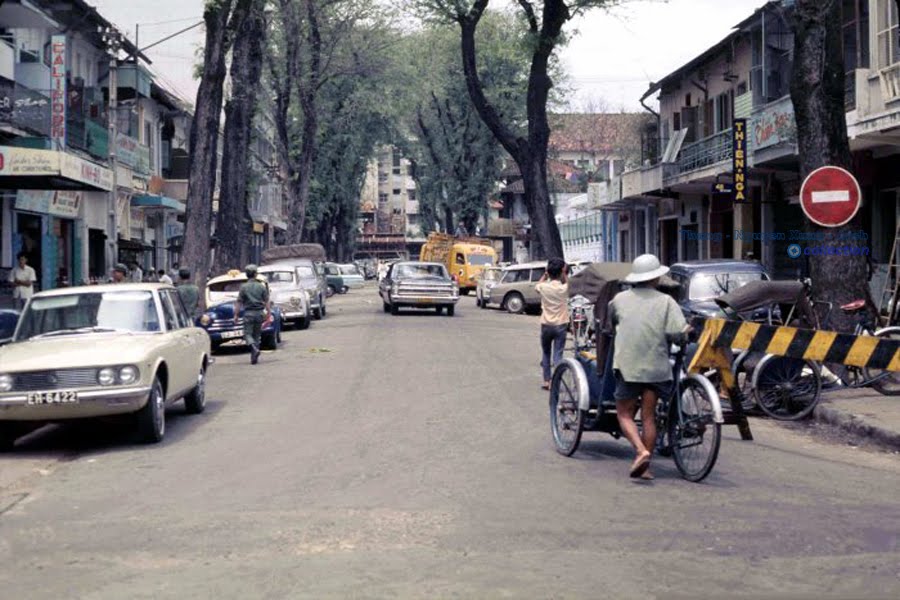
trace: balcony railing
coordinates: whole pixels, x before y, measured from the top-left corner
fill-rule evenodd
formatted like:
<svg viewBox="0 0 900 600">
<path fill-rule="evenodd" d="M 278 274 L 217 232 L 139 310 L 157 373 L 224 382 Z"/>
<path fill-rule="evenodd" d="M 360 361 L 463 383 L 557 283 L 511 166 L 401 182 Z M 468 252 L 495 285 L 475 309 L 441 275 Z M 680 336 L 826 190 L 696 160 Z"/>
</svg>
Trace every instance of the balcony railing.
<svg viewBox="0 0 900 600">
<path fill-rule="evenodd" d="M 50 126 L 50 109 L 49 96 L 38 92 L 20 84 L 4 78 L 0 78 L 0 122 L 25 131 L 44 137 L 49 136 Z"/>
<path fill-rule="evenodd" d="M 730 128 L 683 147 L 678 162 L 678 172 L 683 173 L 692 171 L 713 165 L 731 158 L 733 145 Z"/>
</svg>

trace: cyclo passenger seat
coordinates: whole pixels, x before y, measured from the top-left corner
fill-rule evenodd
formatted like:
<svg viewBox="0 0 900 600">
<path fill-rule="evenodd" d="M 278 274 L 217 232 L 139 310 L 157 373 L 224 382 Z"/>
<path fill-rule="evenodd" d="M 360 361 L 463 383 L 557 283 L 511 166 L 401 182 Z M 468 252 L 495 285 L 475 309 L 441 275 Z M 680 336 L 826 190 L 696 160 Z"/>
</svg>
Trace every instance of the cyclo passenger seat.
<svg viewBox="0 0 900 600">
<path fill-rule="evenodd" d="M 853 313 L 858 311 L 864 308 L 866 304 L 866 299 L 858 299 L 851 302 L 844 304 L 840 306 L 841 310 L 847 313 Z"/>
</svg>

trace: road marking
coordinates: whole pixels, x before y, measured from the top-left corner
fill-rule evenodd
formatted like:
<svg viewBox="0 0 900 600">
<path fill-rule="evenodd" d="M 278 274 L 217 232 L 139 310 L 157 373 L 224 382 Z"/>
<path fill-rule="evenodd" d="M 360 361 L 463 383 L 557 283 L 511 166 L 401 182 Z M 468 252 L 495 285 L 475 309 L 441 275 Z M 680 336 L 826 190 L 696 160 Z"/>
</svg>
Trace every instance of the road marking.
<svg viewBox="0 0 900 600">
<path fill-rule="evenodd" d="M 812 204 L 821 203 L 848 202 L 850 201 L 850 194 L 849 190 L 833 190 L 831 191 L 813 191 L 811 201 Z"/>
</svg>

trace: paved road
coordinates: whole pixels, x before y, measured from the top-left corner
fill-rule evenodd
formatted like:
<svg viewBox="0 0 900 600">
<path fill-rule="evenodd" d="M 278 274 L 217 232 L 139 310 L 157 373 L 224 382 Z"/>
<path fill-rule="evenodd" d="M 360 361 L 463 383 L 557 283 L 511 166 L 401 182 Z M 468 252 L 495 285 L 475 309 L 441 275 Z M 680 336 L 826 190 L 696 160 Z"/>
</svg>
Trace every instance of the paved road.
<svg viewBox="0 0 900 600">
<path fill-rule="evenodd" d="M 899 457 L 820 443 L 802 433 L 755 420 L 756 442 L 742 442 L 729 430 L 714 474 L 700 486 L 680 480 L 671 462 L 660 459 L 653 484 L 633 483 L 625 474 L 631 457 L 624 443 L 594 433 L 572 459 L 560 457 L 551 447 L 545 394 L 540 390 L 535 318 L 480 310 L 466 297 L 454 318 L 429 314 L 385 315 L 372 288 L 334 299 L 326 319 L 304 332 L 287 332 L 285 345 L 252 369 L 242 351 L 220 356 L 211 373 L 209 410 L 202 416 L 181 416 L 179 406 L 170 411 L 168 436 L 160 447 L 137 446 L 109 427 L 60 428 L 29 438 L 16 454 L 0 460 L 0 598 L 345 598 L 349 597 L 580 598 L 785 596 L 824 597 L 900 597 Z"/>
</svg>

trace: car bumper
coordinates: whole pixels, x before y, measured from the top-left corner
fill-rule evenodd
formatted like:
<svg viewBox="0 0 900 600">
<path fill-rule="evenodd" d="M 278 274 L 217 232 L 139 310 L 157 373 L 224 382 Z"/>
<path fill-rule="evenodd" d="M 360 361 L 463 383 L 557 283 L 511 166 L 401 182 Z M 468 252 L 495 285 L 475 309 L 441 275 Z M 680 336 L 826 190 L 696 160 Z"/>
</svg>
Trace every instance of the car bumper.
<svg viewBox="0 0 900 600">
<path fill-rule="evenodd" d="M 288 311 L 282 311 L 282 319 L 286 321 L 290 321 L 301 320 L 308 317 L 308 315 L 306 311 L 299 310 L 295 311 L 292 310 Z"/>
<path fill-rule="evenodd" d="M 151 391 L 151 387 L 130 387 L 126 388 L 78 391 L 78 403 L 29 405 L 25 394 L 14 393 L 0 396 L 0 420 L 23 421 L 54 421 L 116 415 L 134 412 L 142 408 L 146 403 Z"/>
<path fill-rule="evenodd" d="M 455 305 L 459 299 L 458 297 L 435 296 L 391 296 L 391 304 L 398 306 L 438 306 Z"/>
</svg>

